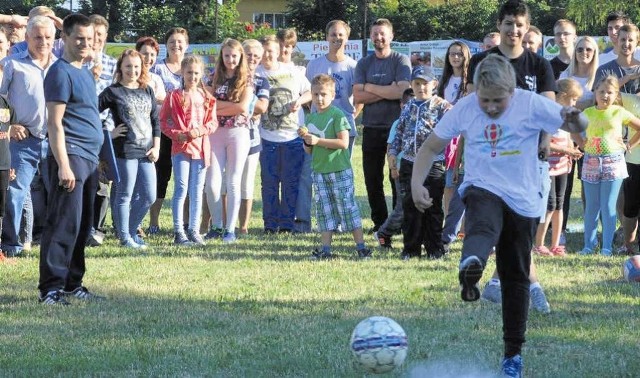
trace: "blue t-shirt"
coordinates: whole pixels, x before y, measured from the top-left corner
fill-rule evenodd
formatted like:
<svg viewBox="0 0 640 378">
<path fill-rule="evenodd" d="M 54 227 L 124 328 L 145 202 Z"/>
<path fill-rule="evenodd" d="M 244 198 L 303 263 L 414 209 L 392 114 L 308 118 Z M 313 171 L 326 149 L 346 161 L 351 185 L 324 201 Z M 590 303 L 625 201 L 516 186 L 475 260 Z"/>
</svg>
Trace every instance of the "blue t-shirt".
<svg viewBox="0 0 640 378">
<path fill-rule="evenodd" d="M 76 155 L 98 164 L 98 157 L 104 138 L 102 130 L 102 125 L 99 115 L 95 81 L 92 74 L 86 67 L 76 68 L 63 59 L 58 59 L 50 68 L 44 82 L 45 101 L 65 103 L 66 107 L 62 120 L 65 136 L 65 143 L 68 155 Z"/>
</svg>

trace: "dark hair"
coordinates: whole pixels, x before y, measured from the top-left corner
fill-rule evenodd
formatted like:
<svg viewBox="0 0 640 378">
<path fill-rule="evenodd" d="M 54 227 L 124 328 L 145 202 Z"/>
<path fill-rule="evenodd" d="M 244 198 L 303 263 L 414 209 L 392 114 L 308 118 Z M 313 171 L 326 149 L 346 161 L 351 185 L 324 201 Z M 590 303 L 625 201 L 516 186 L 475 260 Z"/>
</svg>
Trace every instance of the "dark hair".
<svg viewBox="0 0 640 378">
<path fill-rule="evenodd" d="M 521 0 L 508 0 L 501 6 L 498 12 L 498 23 L 502 22 L 506 16 L 525 16 L 529 21 L 530 15 L 529 8 L 525 2 Z"/>
<path fill-rule="evenodd" d="M 407 88 L 409 89 L 405 89 L 402 95 L 402 97 L 401 102 L 404 103 L 408 102 L 410 98 L 416 97 L 412 88 Z"/>
<path fill-rule="evenodd" d="M 288 28 L 286 29 L 281 29 L 277 31 L 276 37 L 278 41 L 284 45 L 291 45 L 295 46 L 297 43 L 297 34 L 294 28 Z"/>
<path fill-rule="evenodd" d="M 468 78 L 467 79 L 469 65 L 471 56 L 470 51 L 467 45 L 460 41 L 454 41 L 448 46 L 445 58 L 445 62 L 443 71 L 438 88 L 437 93 L 438 97 L 444 98 L 444 91 L 447 86 L 450 79 L 454 72 L 454 70 L 450 62 L 449 53 L 453 46 L 459 46 L 462 50 L 464 62 L 463 60 L 461 81 L 457 96 L 456 101 L 467 94 L 467 90 Z"/>
<path fill-rule="evenodd" d="M 147 45 L 153 48 L 156 52 L 157 53 L 159 53 L 159 46 L 158 42 L 152 37 L 146 36 L 138 39 L 136 43 L 135 48 L 136 51 L 140 51 L 143 46 Z"/>
<path fill-rule="evenodd" d="M 630 21 L 629 17 L 623 12 L 621 11 L 616 11 L 609 13 L 606 18 L 606 22 L 607 24 L 610 22 L 615 21 L 622 20 L 624 24 L 628 24 Z"/>
<path fill-rule="evenodd" d="M 73 13 L 65 17 L 63 21 L 63 31 L 68 37 L 73 32 L 76 25 L 82 26 L 83 27 L 87 27 L 92 26 L 90 19 L 86 16 L 82 14 L 77 13 Z"/>
<path fill-rule="evenodd" d="M 371 24 L 371 27 L 378 26 L 385 26 L 389 28 L 392 33 L 393 33 L 393 26 L 390 20 L 389 20 L 385 18 L 379 18 Z"/>
</svg>

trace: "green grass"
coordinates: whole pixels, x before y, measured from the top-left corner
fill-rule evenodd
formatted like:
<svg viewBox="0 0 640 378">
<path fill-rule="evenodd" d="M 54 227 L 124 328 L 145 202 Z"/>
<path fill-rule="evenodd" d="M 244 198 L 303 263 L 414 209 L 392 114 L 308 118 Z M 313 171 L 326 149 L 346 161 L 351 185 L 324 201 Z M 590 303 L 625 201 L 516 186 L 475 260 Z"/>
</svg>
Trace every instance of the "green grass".
<svg viewBox="0 0 640 378">
<path fill-rule="evenodd" d="M 0 264 L 0 376 L 139 376 L 320 377 L 364 376 L 354 363 L 347 344 L 352 330 L 361 319 L 374 315 L 391 316 L 403 326 L 409 337 L 409 353 L 404 366 L 391 376 L 435 377 L 492 376 L 497 370 L 502 351 L 500 307 L 482 302 L 469 304 L 459 301 L 456 272 L 461 244 L 455 243 L 452 255 L 443 260 L 400 262 L 397 249 L 388 253 L 377 251 L 373 261 L 356 261 L 353 257 L 353 242 L 350 235 L 338 235 L 334 242 L 337 260 L 313 263 L 307 257 L 318 241 L 317 235 L 291 236 L 262 236 L 260 212 L 254 212 L 251 235 L 228 247 L 216 241 L 203 249 L 173 247 L 169 233 L 146 239 L 152 248 L 144 254 L 123 250 L 111 239 L 106 246 L 86 250 L 88 270 L 85 283 L 89 288 L 108 297 L 109 301 L 50 308 L 37 303 L 38 257 L 37 248 L 11 265 Z M 623 257 L 577 256 L 573 252 L 566 258 L 537 258 L 538 272 L 552 307 L 551 315 L 530 312 L 524 355 L 526 377 L 635 377 L 640 370 L 638 331 L 640 286 L 622 282 L 621 273 Z M 356 188 L 365 219 L 368 215 L 360 166 L 360 149 L 355 149 Z M 570 236 L 570 252 L 580 249 L 581 237 L 577 233 Z M 170 208 L 163 209 L 162 227 L 170 226 Z M 399 236 L 395 238 L 396 247 L 401 245 Z M 487 269 L 493 270 L 493 259 Z"/>
</svg>

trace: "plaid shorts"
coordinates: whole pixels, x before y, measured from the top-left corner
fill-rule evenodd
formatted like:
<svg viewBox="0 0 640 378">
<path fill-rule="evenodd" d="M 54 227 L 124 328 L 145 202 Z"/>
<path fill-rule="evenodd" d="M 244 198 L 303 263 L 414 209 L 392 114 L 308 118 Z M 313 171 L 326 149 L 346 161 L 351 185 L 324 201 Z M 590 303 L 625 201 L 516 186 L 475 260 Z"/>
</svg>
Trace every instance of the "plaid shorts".
<svg viewBox="0 0 640 378">
<path fill-rule="evenodd" d="M 329 173 L 313 173 L 314 196 L 316 212 L 316 218 L 320 232 L 333 231 L 337 229 L 338 224 L 341 224 L 343 231 L 351 231 L 362 227 L 361 218 L 358 206 L 355 199 L 353 172 L 351 168 L 342 171 Z"/>
</svg>

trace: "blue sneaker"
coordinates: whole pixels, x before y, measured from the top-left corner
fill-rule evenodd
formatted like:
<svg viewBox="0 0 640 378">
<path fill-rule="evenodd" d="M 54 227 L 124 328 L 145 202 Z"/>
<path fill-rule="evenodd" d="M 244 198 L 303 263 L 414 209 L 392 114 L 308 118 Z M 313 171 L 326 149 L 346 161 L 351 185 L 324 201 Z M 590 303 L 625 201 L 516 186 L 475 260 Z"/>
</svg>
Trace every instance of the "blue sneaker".
<svg viewBox="0 0 640 378">
<path fill-rule="evenodd" d="M 579 255 L 590 255 L 594 253 L 595 252 L 591 249 L 584 247 L 579 253 Z"/>
<path fill-rule="evenodd" d="M 483 266 L 478 256 L 467 256 L 460 264 L 459 269 L 459 281 L 461 285 L 461 297 L 463 301 L 477 301 L 481 295 L 478 283 L 482 275 L 483 270 Z"/>
<path fill-rule="evenodd" d="M 222 238 L 222 242 L 226 244 L 228 244 L 235 243 L 237 239 L 235 235 L 235 233 L 229 231 L 225 231 L 223 236 Z"/>
<path fill-rule="evenodd" d="M 519 354 L 509 358 L 503 358 L 501 365 L 502 372 L 502 376 L 505 377 L 522 378 L 523 361 L 521 356 Z"/>
<path fill-rule="evenodd" d="M 139 235 L 136 234 L 131 237 L 135 243 L 140 244 L 138 245 L 146 246 L 146 244 L 143 238 Z"/>
<path fill-rule="evenodd" d="M 221 239 L 225 233 L 224 229 L 212 227 L 207 233 L 204 237 L 205 240 L 216 239 Z"/>
<path fill-rule="evenodd" d="M 147 234 L 152 235 L 156 235 L 160 233 L 160 227 L 157 225 L 152 225 L 154 226 L 149 226 L 147 230 L 146 231 Z"/>
</svg>

